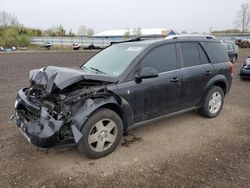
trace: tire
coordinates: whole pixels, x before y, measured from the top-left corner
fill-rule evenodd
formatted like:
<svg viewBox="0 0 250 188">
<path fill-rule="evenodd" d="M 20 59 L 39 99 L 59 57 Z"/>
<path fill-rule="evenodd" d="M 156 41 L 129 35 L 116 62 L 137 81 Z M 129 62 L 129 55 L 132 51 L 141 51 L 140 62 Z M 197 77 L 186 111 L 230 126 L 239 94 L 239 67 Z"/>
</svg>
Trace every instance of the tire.
<svg viewBox="0 0 250 188">
<path fill-rule="evenodd" d="M 123 134 L 123 123 L 119 115 L 113 111 L 105 108 L 101 108 L 94 112 L 88 119 L 83 127 L 82 131 L 83 137 L 79 142 L 77 146 L 79 152 L 83 154 L 87 157 L 93 159 L 95 159 L 103 157 L 113 152 L 119 144 L 122 138 Z"/>
<path fill-rule="evenodd" d="M 204 116 L 209 118 L 213 118 L 215 117 L 219 114 L 223 107 L 224 101 L 224 93 L 221 87 L 215 86 L 213 86 L 207 93 L 202 106 L 200 110 L 200 113 Z"/>
</svg>

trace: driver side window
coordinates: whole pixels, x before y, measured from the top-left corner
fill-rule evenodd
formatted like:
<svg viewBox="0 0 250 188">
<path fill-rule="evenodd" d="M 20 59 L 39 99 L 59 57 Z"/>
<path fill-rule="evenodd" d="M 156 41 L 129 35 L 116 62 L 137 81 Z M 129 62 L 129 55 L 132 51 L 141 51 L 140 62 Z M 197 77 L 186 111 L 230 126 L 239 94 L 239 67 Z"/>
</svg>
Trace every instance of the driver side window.
<svg viewBox="0 0 250 188">
<path fill-rule="evenodd" d="M 169 71 L 174 70 L 177 68 L 177 61 L 175 44 L 166 44 L 157 47 L 153 49 L 146 55 L 142 61 L 142 68 L 145 67 L 151 67 L 155 68 L 158 72 L 159 73 L 165 72 Z"/>
</svg>

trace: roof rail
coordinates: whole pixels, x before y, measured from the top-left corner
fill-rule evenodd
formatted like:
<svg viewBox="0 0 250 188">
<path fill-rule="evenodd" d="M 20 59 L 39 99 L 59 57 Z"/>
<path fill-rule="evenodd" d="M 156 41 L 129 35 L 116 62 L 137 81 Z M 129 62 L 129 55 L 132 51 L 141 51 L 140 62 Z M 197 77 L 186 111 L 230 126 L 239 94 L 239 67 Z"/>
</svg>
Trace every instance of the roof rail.
<svg viewBox="0 0 250 188">
<path fill-rule="evenodd" d="M 211 35 L 199 34 L 185 34 L 181 35 L 170 35 L 165 38 L 166 39 L 216 39 L 215 36 Z"/>
<path fill-rule="evenodd" d="M 115 40 L 115 42 L 111 42 L 110 45 L 122 43 L 131 42 L 137 42 L 143 40 L 141 37 L 136 37 L 132 38 L 128 40 L 120 41 L 116 42 Z"/>
</svg>

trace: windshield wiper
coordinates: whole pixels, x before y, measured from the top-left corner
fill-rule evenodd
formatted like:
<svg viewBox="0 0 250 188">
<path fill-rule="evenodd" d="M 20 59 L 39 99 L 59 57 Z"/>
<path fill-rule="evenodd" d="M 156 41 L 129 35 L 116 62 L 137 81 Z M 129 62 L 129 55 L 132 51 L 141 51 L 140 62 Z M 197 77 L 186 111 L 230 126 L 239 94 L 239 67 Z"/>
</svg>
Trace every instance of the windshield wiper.
<svg viewBox="0 0 250 188">
<path fill-rule="evenodd" d="M 90 69 L 103 74 L 108 74 L 96 68 L 90 67 Z"/>
</svg>

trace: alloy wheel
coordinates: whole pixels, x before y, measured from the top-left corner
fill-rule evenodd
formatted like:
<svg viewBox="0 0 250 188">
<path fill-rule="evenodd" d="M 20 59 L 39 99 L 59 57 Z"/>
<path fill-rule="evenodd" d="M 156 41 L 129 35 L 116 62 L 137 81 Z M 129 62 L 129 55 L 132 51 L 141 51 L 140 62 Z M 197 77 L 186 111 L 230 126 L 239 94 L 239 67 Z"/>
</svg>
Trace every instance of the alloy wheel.
<svg viewBox="0 0 250 188">
<path fill-rule="evenodd" d="M 221 106 L 222 102 L 222 97 L 220 93 L 216 91 L 217 92 L 214 92 L 211 96 L 209 100 L 208 108 L 209 108 L 210 113 L 215 114 L 218 112 Z"/>
<path fill-rule="evenodd" d="M 97 152 L 102 152 L 106 150 L 115 142 L 117 135 L 117 126 L 115 122 L 110 119 L 102 119 L 94 124 L 90 131 L 88 138 L 88 143 L 90 148 L 93 150 Z"/>
</svg>

